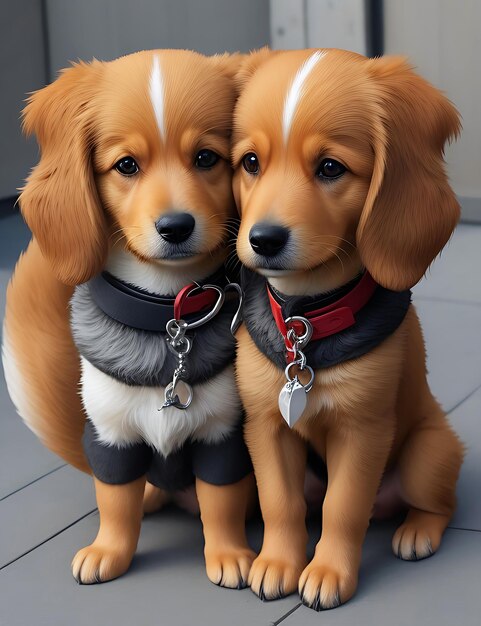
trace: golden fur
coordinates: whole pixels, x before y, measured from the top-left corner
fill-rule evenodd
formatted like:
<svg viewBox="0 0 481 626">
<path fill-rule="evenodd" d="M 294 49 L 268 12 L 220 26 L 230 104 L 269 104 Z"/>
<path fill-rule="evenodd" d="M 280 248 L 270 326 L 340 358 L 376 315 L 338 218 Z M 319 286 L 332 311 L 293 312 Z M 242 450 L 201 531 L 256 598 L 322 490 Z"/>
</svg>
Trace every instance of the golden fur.
<svg viewBox="0 0 481 626">
<path fill-rule="evenodd" d="M 108 63 L 80 63 L 62 72 L 57 81 L 32 95 L 23 115 L 26 133 L 37 135 L 42 157 L 28 179 L 20 200 L 22 212 L 34 236 L 25 254 L 20 259 L 8 290 L 5 334 L 29 405 L 23 419 L 50 449 L 81 470 L 89 471 L 80 443 L 85 419 L 78 392 L 80 360 L 70 334 L 68 304 L 74 286 L 89 279 L 104 267 L 109 250 L 120 248 L 130 252 L 148 268 L 159 268 L 182 285 L 207 275 L 221 264 L 226 254 L 227 220 L 235 214 L 229 158 L 233 106 L 237 95 L 233 79 L 240 57 L 227 55 L 209 58 L 189 51 L 140 52 Z M 145 478 L 128 484 L 114 486 L 95 481 L 101 524 L 96 541 L 76 554 L 73 564 L 74 575 L 82 583 L 101 582 L 122 574 L 129 566 L 139 534 Z M 215 583 L 236 587 L 244 584 L 253 555 L 246 544 L 244 524 L 247 495 L 253 483 L 250 476 L 235 485 L 220 487 L 202 483 L 197 487 L 206 539 L 206 563 L 209 576 Z M 153 222 L 174 207 L 188 210 L 205 226 L 196 256 L 178 261 L 153 257 L 152 246 L 158 236 Z M 164 112 L 167 137 L 161 140 L 149 94 L 149 79 L 155 53 L 161 60 L 165 87 Z M 211 170 L 200 171 L 194 168 L 194 157 L 200 149 L 211 149 L 223 158 Z M 114 170 L 114 164 L 127 155 L 134 157 L 141 172 L 131 179 Z M 166 497 L 150 485 L 145 492 L 145 509 L 150 511 L 161 506 Z"/>
<path fill-rule="evenodd" d="M 285 145 L 281 123 L 286 94 L 300 66 L 314 51 L 270 52 L 264 49 L 246 60 L 237 77 L 243 87 L 235 112 L 234 159 L 234 189 L 242 217 L 237 247 L 242 263 L 263 273 L 283 293 L 297 295 L 320 293 L 345 284 L 365 267 L 382 286 L 399 291 L 415 285 L 451 235 L 459 216 L 459 207 L 445 175 L 442 153 L 445 142 L 459 133 L 458 113 L 438 91 L 413 72 L 404 59 L 389 57 L 371 60 L 345 51 L 327 50 L 308 78 Z M 333 607 L 349 599 L 356 590 L 362 545 L 385 468 L 394 469 L 402 498 L 409 508 L 408 517 L 393 537 L 393 551 L 402 559 L 420 559 L 436 552 L 455 505 L 455 485 L 464 452 L 427 384 L 424 342 L 416 313 L 413 306 L 396 332 L 366 356 L 317 372 L 304 415 L 290 431 L 278 410 L 278 394 L 285 381 L 284 374 L 259 352 L 244 327 L 238 334 L 237 378 L 247 415 L 246 437 L 254 465 L 265 526 L 264 546 L 251 568 L 249 582 L 254 592 L 269 600 L 291 593 L 298 587 L 303 603 L 318 610 Z M 328 464 L 328 487 L 323 506 L 323 530 L 313 560 L 306 566 L 305 503 L 303 493 L 307 440 Z M 293 251 L 282 271 L 259 268 L 249 242 L 250 227 L 264 219 L 290 228 Z M 320 161 L 327 157 L 340 161 L 348 171 L 336 181 L 322 182 L 314 174 Z M 242 168 L 242 157 L 249 152 L 257 153 L 261 170 L 255 176 Z"/>
</svg>

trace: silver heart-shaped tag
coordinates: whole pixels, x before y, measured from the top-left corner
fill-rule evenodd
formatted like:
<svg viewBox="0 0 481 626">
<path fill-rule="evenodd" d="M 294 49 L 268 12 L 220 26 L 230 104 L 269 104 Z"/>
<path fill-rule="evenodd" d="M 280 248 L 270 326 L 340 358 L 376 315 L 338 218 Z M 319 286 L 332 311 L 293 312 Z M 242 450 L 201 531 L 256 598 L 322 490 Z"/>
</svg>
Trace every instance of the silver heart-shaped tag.
<svg viewBox="0 0 481 626">
<path fill-rule="evenodd" d="M 297 376 L 292 380 L 287 382 L 280 391 L 278 402 L 280 411 L 287 424 L 292 428 L 301 416 L 306 406 L 307 400 L 307 393 L 304 387 L 299 381 Z"/>
</svg>

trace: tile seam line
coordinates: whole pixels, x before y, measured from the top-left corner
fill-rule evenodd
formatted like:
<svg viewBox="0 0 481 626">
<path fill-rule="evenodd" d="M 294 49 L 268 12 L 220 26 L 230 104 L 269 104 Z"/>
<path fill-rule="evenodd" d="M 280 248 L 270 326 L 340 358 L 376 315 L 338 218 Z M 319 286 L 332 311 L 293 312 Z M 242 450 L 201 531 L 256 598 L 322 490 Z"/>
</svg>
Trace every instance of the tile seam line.
<svg viewBox="0 0 481 626">
<path fill-rule="evenodd" d="M 45 473 L 31 481 L 0 498 L 0 502 L 1 502 L 9 498 L 9 497 L 18 493 L 24 489 L 32 485 L 46 477 L 50 475 L 67 466 L 69 464 L 63 464 Z"/>
<path fill-rule="evenodd" d="M 275 621 L 274 622 L 270 622 L 270 626 L 278 626 L 278 625 L 289 617 L 302 606 L 302 602 L 299 602 L 298 604 L 293 607 L 287 612 Z"/>
<path fill-rule="evenodd" d="M 464 532 L 466 532 L 481 533 L 481 529 L 469 528 L 465 528 L 454 526 L 447 525 L 447 529 Z"/>
<path fill-rule="evenodd" d="M 481 389 L 481 383 L 478 385 L 461 400 L 460 400 L 452 407 L 448 410 L 446 411 L 446 415 L 450 415 L 452 413 Z"/>
<path fill-rule="evenodd" d="M 71 528 L 84 519 L 91 515 L 97 511 L 97 506 L 95 508 L 89 511 L 63 528 L 36 545 L 26 551 L 8 562 L 0 567 L 0 572 L 17 561 L 23 558 L 43 545 L 60 535 L 64 532 Z"/>
</svg>

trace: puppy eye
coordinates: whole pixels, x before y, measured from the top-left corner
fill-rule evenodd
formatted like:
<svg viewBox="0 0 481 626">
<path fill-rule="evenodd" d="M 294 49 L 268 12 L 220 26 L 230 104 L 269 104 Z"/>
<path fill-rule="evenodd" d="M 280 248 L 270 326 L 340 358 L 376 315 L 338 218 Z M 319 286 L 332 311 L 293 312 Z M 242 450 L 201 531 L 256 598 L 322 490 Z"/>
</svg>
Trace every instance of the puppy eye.
<svg viewBox="0 0 481 626">
<path fill-rule="evenodd" d="M 209 149 L 203 149 L 198 152 L 195 158 L 194 163 L 195 167 L 202 169 L 210 169 L 215 166 L 218 162 L 220 158 L 218 154 L 213 151 Z"/>
<path fill-rule="evenodd" d="M 322 179 L 335 179 L 340 177 L 345 173 L 346 169 L 341 163 L 333 159 L 326 158 L 322 160 L 316 172 L 316 176 Z"/>
<path fill-rule="evenodd" d="M 135 160 L 132 157 L 128 156 L 124 157 L 117 162 L 114 167 L 119 173 L 125 176 L 132 176 L 139 172 L 139 168 Z"/>
<path fill-rule="evenodd" d="M 249 152 L 243 157 L 242 164 L 245 170 L 249 173 L 254 175 L 259 173 L 259 161 L 257 155 L 253 152 Z"/>
</svg>

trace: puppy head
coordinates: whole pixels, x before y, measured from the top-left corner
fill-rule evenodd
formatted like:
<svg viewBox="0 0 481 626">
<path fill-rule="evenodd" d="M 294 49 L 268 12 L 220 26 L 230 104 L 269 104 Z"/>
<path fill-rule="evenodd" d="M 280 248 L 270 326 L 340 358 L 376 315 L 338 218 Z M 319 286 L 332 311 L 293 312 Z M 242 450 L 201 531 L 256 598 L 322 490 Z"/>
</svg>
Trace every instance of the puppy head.
<svg viewBox="0 0 481 626">
<path fill-rule="evenodd" d="M 26 133 L 35 133 L 41 147 L 41 160 L 31 174 L 21 195 L 22 211 L 40 246 L 60 280 L 72 284 L 83 282 L 102 269 L 110 245 L 123 245 L 145 263 L 180 264 L 200 263 L 222 249 L 226 238 L 226 220 L 236 212 L 231 190 L 231 168 L 229 162 L 229 144 L 236 91 L 233 78 L 240 59 L 226 55 L 208 58 L 194 52 L 169 50 L 137 53 L 108 63 L 79 64 L 63 72 L 58 80 L 33 95 L 23 114 Z"/>
<path fill-rule="evenodd" d="M 247 266 L 269 276 L 306 274 L 324 266 L 341 280 L 346 264 L 365 266 L 379 283 L 388 288 L 400 290 L 414 285 L 449 238 L 459 216 L 459 208 L 447 181 L 443 161 L 443 146 L 460 129 L 457 112 L 438 91 L 414 73 L 403 59 L 388 57 L 370 60 L 356 54 L 338 50 L 303 50 L 261 55 L 245 61 L 239 79 L 246 84 L 236 107 L 233 157 L 235 167 L 234 190 L 242 215 L 238 244 L 238 255 Z"/>
</svg>

